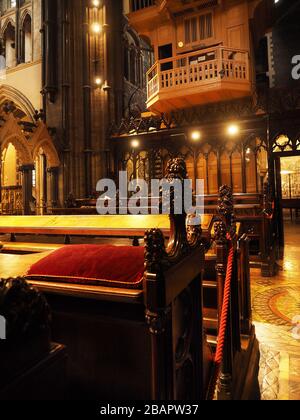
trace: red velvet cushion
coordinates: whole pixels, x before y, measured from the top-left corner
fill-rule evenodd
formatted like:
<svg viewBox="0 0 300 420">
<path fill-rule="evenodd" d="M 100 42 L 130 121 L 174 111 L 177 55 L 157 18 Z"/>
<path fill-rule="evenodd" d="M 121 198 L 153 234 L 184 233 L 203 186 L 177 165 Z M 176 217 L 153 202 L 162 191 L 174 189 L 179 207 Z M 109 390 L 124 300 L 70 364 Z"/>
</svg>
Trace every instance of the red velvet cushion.
<svg viewBox="0 0 300 420">
<path fill-rule="evenodd" d="M 125 247 L 90 245 L 75 245 L 61 248 L 34 264 L 30 269 L 27 275 L 28 279 L 34 279 L 39 278 L 49 280 L 72 283 L 94 285 L 101 285 L 117 287 L 137 288 L 142 285 L 144 270 L 144 251 L 143 247 Z"/>
</svg>

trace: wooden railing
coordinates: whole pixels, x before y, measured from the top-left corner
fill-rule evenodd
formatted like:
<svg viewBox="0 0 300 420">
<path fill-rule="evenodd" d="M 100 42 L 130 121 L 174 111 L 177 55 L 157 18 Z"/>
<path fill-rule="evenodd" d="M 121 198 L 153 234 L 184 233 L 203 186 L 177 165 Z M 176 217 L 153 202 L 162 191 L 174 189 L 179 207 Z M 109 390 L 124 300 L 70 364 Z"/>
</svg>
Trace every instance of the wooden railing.
<svg viewBox="0 0 300 420">
<path fill-rule="evenodd" d="M 12 186 L 10 187 L 2 187 L 1 192 L 1 213 L 5 215 L 19 215 L 23 214 L 23 197 L 22 186 Z"/>
<path fill-rule="evenodd" d="M 135 12 L 155 5 L 155 0 L 131 0 L 130 5 L 130 10 L 131 12 Z"/>
<path fill-rule="evenodd" d="M 147 74 L 148 86 L 148 101 L 160 92 L 183 87 L 194 87 L 213 82 L 229 81 L 236 82 L 250 82 L 249 63 L 249 52 L 245 50 L 232 49 L 223 47 L 216 47 L 177 56 L 167 59 L 157 61 Z"/>
</svg>

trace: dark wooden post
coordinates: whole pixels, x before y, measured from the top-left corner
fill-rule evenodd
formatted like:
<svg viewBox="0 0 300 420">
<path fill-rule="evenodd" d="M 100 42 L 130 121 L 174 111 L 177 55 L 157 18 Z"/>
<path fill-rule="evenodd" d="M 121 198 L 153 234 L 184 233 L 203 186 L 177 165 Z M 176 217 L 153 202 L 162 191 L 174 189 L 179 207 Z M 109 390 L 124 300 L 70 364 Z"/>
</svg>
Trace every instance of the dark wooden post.
<svg viewBox="0 0 300 420">
<path fill-rule="evenodd" d="M 239 266 L 240 274 L 239 272 L 240 282 L 240 296 L 241 318 L 241 330 L 242 334 L 247 335 L 251 334 L 252 324 L 252 316 L 251 293 L 250 275 L 249 250 L 249 243 L 250 241 L 246 234 L 240 238 L 239 243 L 239 256 L 240 262 Z"/>
<path fill-rule="evenodd" d="M 172 389 L 172 367 L 166 357 L 172 349 L 172 337 L 170 336 L 171 326 L 171 308 L 165 306 L 165 293 L 164 288 L 163 273 L 159 272 L 161 269 L 161 263 L 166 255 L 164 239 L 161 231 L 155 229 L 146 233 L 145 242 L 145 257 L 147 273 L 145 277 L 145 287 L 146 293 L 145 297 L 146 315 L 146 319 L 151 337 L 152 361 L 151 376 L 152 374 L 151 398 L 158 401 L 163 400 L 170 400 L 172 396 L 170 395 L 168 390 Z"/>
<path fill-rule="evenodd" d="M 183 366 L 178 367 L 176 357 L 171 358 L 167 355 L 172 354 L 177 345 L 173 336 L 173 331 L 176 327 L 176 322 L 173 316 L 173 305 L 166 291 L 166 271 L 184 257 L 188 257 L 191 252 L 201 246 L 201 230 L 199 226 L 191 225 L 187 230 L 186 223 L 187 216 L 184 211 L 180 215 L 176 215 L 174 207 L 175 194 L 171 192 L 171 233 L 168 247 L 166 248 L 163 233 L 157 229 L 152 229 L 145 234 L 145 262 L 146 272 L 144 280 L 146 319 L 151 337 L 152 369 L 152 391 L 151 396 L 153 400 L 173 400 L 182 398 L 180 386 L 177 380 L 177 374 Z M 187 298 L 189 309 L 193 306 L 191 324 L 186 327 L 192 331 L 193 339 L 187 352 L 187 356 L 191 355 L 193 370 L 190 380 L 192 384 L 191 389 L 185 391 L 190 392 L 193 399 L 201 398 L 203 352 L 202 345 L 202 336 L 203 332 L 201 318 L 202 311 L 201 286 L 201 274 L 190 286 L 190 294 L 193 298 Z M 186 164 L 183 159 L 173 159 L 168 163 L 166 178 L 172 185 L 172 180 L 179 180 L 183 183 L 187 176 Z M 204 265 L 204 251 L 200 262 L 198 263 Z"/>
<path fill-rule="evenodd" d="M 262 277 L 273 277 L 277 272 L 276 252 L 277 242 L 276 231 L 274 230 L 273 221 L 274 216 L 273 211 L 273 195 L 271 187 L 269 180 L 264 184 L 263 199 L 263 210 L 261 248 L 262 270 Z"/>
<path fill-rule="evenodd" d="M 59 172 L 59 168 L 55 167 L 51 168 L 49 168 L 48 171 L 50 175 L 51 187 L 51 202 L 52 208 L 56 208 L 58 206 L 59 196 L 58 176 Z"/>
<path fill-rule="evenodd" d="M 233 192 L 231 187 L 223 186 L 220 190 L 218 209 L 220 220 L 215 227 L 217 247 L 217 264 L 216 268 L 217 272 L 218 292 L 219 318 L 220 323 L 223 304 L 224 292 L 230 243 L 234 248 L 234 262 L 232 280 L 230 306 L 227 322 L 227 328 L 223 359 L 218 387 L 218 398 L 221 400 L 231 400 L 233 397 L 232 389 L 233 381 L 233 366 L 234 354 L 240 347 L 240 319 L 239 298 L 237 292 L 237 262 L 236 239 L 236 226 L 234 214 Z"/>
<path fill-rule="evenodd" d="M 25 165 L 19 168 L 23 175 L 22 185 L 23 189 L 23 214 L 26 215 L 30 215 L 32 212 L 30 204 L 32 203 L 32 186 L 33 188 L 32 179 L 32 173 L 34 169 L 34 165 Z"/>
</svg>

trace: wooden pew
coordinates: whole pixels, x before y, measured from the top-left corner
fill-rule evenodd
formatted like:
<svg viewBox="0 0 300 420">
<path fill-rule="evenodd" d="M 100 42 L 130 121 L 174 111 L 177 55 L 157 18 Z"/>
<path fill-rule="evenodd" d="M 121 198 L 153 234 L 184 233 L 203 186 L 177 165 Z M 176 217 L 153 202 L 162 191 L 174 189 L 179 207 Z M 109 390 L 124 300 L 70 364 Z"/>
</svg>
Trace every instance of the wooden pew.
<svg viewBox="0 0 300 420">
<path fill-rule="evenodd" d="M 0 400 L 41 400 L 64 399 L 66 388 L 66 354 L 65 347 L 51 342 L 50 337 L 50 310 L 45 298 L 37 290 L 32 288 L 21 278 L 0 280 L 0 314 L 1 318 L 0 349 Z"/>
<path fill-rule="evenodd" d="M 264 190 L 263 194 L 233 194 L 235 216 L 237 221 L 241 223 L 241 234 L 246 234 L 249 239 L 249 247 L 252 266 L 261 268 L 262 276 L 267 277 L 271 277 L 277 274 L 278 270 L 277 261 L 279 257 L 279 246 L 277 238 L 276 226 L 276 221 L 273 219 L 274 215 L 272 207 L 272 200 L 267 182 L 264 186 Z M 211 214 L 217 214 L 218 210 L 218 195 L 205 196 L 205 212 Z"/>
<path fill-rule="evenodd" d="M 169 246 L 165 248 L 161 232 L 154 228 L 147 233 L 145 239 L 146 258 L 145 263 L 147 268 L 142 289 L 135 290 L 67 283 L 34 278 L 30 282 L 44 292 L 53 310 L 53 332 L 55 339 L 67 345 L 70 358 L 70 398 L 133 399 L 206 399 L 210 379 L 212 356 L 208 341 L 215 346 L 216 336 L 207 341 L 203 332 L 202 299 L 201 281 L 204 265 L 204 249 L 203 238 L 197 227 L 186 230 L 185 216 L 171 216 L 171 231 Z M 235 276 L 233 290 L 236 283 L 243 282 L 239 296 L 232 294 L 231 319 L 226 358 L 233 351 L 235 358 L 226 387 L 231 387 L 230 399 L 257 398 L 257 367 L 259 354 L 249 311 L 249 272 L 246 267 L 239 277 Z M 219 307 L 222 297 L 222 284 L 226 262 L 226 241 L 217 244 L 218 279 L 217 286 Z M 229 396 L 221 382 L 218 395 L 221 400 Z M 239 318 L 243 319 L 240 333 Z M 237 267 L 239 254 L 237 249 L 236 260 Z"/>
<path fill-rule="evenodd" d="M 204 290 L 204 327 L 209 335 L 208 340 L 214 348 L 217 344 L 217 337 L 220 330 L 220 320 L 223 307 L 224 289 L 228 260 L 229 246 L 228 234 L 232 239 L 234 250 L 234 261 L 231 288 L 231 294 L 226 343 L 223 363 L 218 388 L 219 399 L 259 399 L 258 371 L 259 367 L 259 348 L 252 322 L 249 253 L 249 240 L 246 234 L 239 236 L 236 229 L 236 220 L 234 214 L 232 190 L 225 186 L 220 189 L 220 195 L 217 220 L 215 226 L 215 239 L 216 243 L 215 254 L 210 253 L 207 258 L 203 284 Z"/>
<path fill-rule="evenodd" d="M 196 400 L 205 399 L 211 367 L 211 351 L 204 337 L 202 322 L 202 289 L 201 284 L 204 265 L 204 247 L 199 226 L 186 228 L 186 215 L 171 215 L 171 227 L 169 244 L 166 248 L 162 230 L 152 228 L 145 233 L 145 265 L 146 269 L 141 289 L 118 288 L 67 283 L 34 278 L 30 282 L 44 292 L 53 312 L 53 337 L 67 346 L 69 358 L 70 398 L 78 399 L 137 400 Z M 178 169 L 186 171 L 185 165 L 170 165 L 170 176 L 183 178 L 185 173 L 177 174 Z"/>
</svg>

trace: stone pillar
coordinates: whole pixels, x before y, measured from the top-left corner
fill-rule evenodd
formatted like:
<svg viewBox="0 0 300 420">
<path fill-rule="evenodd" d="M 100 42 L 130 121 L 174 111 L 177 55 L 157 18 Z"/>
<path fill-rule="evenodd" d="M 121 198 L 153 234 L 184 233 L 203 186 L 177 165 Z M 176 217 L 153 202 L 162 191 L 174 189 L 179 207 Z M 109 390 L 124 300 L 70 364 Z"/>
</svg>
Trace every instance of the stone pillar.
<svg viewBox="0 0 300 420">
<path fill-rule="evenodd" d="M 15 29 L 15 45 L 16 59 L 16 63 L 17 65 L 21 63 L 21 46 L 20 27 L 20 0 L 16 0 L 15 17 L 16 26 Z"/>
<path fill-rule="evenodd" d="M 84 145 L 85 189 L 85 196 L 89 197 L 92 191 L 92 157 L 93 153 L 92 146 L 92 137 L 91 114 L 91 91 L 90 68 L 90 49 L 89 4 L 88 0 L 82 0 L 82 20 L 83 24 L 82 37 L 82 63 L 83 85 L 83 101 Z"/>
<path fill-rule="evenodd" d="M 32 173 L 34 169 L 34 165 L 28 164 L 29 165 L 24 165 L 20 167 L 20 171 L 22 172 L 23 176 L 23 180 L 22 184 L 23 190 L 23 214 L 26 215 L 30 215 L 32 212 L 31 205 L 33 201 L 32 192 Z"/>
<path fill-rule="evenodd" d="M 54 167 L 52 168 L 48 168 L 48 172 L 50 175 L 51 188 L 50 195 L 52 208 L 56 208 L 58 206 L 59 198 L 59 190 L 58 179 L 59 169 L 58 167 Z"/>
</svg>

